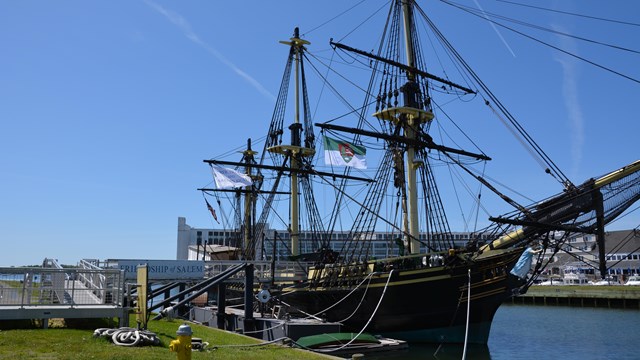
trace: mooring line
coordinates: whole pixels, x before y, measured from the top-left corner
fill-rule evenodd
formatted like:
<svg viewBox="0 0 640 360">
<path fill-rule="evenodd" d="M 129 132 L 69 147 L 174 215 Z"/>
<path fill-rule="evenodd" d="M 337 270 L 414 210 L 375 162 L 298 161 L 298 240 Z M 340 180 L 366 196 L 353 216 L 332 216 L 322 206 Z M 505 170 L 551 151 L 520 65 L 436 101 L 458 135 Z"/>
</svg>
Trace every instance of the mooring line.
<svg viewBox="0 0 640 360">
<path fill-rule="evenodd" d="M 466 360 L 466 353 L 468 342 L 469 323 L 470 321 L 470 313 L 471 291 L 471 270 L 469 267 L 468 272 L 468 279 L 467 300 L 467 316 L 466 320 L 465 337 L 462 360 Z"/>
<path fill-rule="evenodd" d="M 323 352 L 332 352 L 340 350 L 344 348 L 354 342 L 365 330 L 374 317 L 377 312 L 382 301 L 385 295 L 387 289 L 394 270 L 391 270 L 381 296 L 371 316 L 365 325 L 358 334 L 354 337 L 348 342 L 342 346 L 338 348 L 334 349 L 321 351 L 319 349 L 316 351 Z"/>
</svg>

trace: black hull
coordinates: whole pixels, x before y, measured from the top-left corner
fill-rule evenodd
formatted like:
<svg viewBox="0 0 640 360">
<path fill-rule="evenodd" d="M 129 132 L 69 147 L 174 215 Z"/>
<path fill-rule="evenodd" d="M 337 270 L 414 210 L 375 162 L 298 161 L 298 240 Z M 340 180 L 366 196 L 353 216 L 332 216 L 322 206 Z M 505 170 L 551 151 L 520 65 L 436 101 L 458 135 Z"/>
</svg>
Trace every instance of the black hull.
<svg viewBox="0 0 640 360">
<path fill-rule="evenodd" d="M 372 277 L 370 282 L 366 281 L 346 299 L 332 307 L 351 292 L 357 286 L 327 288 L 320 286 L 313 288 L 306 286 L 282 294 L 281 299 L 296 309 L 325 318 L 329 321 L 342 322 L 346 330 L 360 332 L 366 325 L 366 331 L 413 342 L 464 343 L 467 315 L 467 301 L 468 269 L 471 269 L 471 296 L 468 343 L 487 344 L 491 323 L 498 308 L 511 294 L 514 287 L 518 285 L 508 274 L 523 250 L 515 249 L 492 256 L 481 257 L 473 261 L 446 266 L 430 267 L 381 273 Z"/>
</svg>

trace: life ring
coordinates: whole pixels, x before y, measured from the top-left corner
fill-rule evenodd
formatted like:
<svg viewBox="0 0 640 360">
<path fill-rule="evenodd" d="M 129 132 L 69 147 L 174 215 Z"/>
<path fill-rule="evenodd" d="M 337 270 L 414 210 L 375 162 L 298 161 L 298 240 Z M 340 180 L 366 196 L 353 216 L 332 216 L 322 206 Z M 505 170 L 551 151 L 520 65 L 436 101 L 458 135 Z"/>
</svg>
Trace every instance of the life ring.
<svg viewBox="0 0 640 360">
<path fill-rule="evenodd" d="M 270 300 L 271 296 L 268 290 L 264 289 L 262 290 L 260 290 L 257 295 L 258 299 L 261 303 L 266 303 Z"/>
</svg>

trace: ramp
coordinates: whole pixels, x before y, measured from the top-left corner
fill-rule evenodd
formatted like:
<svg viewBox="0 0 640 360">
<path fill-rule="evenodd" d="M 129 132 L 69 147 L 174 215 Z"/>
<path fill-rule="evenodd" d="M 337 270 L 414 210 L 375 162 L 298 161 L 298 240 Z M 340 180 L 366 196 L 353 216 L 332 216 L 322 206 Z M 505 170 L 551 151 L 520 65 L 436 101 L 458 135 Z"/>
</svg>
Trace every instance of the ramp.
<svg viewBox="0 0 640 360">
<path fill-rule="evenodd" d="M 0 320 L 42 319 L 61 318 L 119 318 L 122 324 L 126 319 L 127 312 L 123 305 L 124 295 L 124 276 L 120 270 L 108 269 L 82 269 L 78 268 L 66 269 L 61 268 L 47 259 L 44 263 L 50 267 L 34 268 L 0 268 Z"/>
</svg>

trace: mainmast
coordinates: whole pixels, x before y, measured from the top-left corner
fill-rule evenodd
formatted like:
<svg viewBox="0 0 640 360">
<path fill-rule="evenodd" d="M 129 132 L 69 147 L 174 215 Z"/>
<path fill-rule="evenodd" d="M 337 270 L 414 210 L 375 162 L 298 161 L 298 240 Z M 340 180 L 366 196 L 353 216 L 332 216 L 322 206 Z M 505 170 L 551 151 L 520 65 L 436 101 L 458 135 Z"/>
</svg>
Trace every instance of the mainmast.
<svg viewBox="0 0 640 360">
<path fill-rule="evenodd" d="M 419 233 L 417 203 L 417 192 L 416 167 L 419 166 L 415 161 L 415 146 L 409 145 L 406 156 L 407 182 L 407 196 L 409 200 L 408 207 L 408 217 L 409 233 L 411 236 L 409 249 L 411 253 L 419 253 Z M 416 67 L 415 62 L 411 28 L 412 30 L 413 4 L 408 1 L 403 1 L 403 9 L 407 65 L 411 67 Z M 415 90 L 419 88 L 415 82 L 415 74 L 408 72 L 407 75 L 408 81 L 402 89 L 405 97 L 405 106 L 412 107 L 416 107 L 415 98 Z M 404 129 L 406 138 L 413 140 L 416 138 L 416 133 L 415 128 L 421 125 L 420 120 L 409 117 L 407 125 Z"/>
<path fill-rule="evenodd" d="M 413 47 L 413 0 L 402 1 L 407 68 L 406 73 L 407 81 L 400 89 L 403 95 L 404 106 L 387 108 L 373 115 L 379 119 L 389 121 L 395 125 L 399 125 L 402 129 L 404 137 L 408 140 L 403 164 L 397 163 L 403 159 L 396 155 L 396 172 L 406 172 L 406 185 L 402 184 L 402 187 L 406 186 L 406 191 L 401 187 L 402 208 L 404 219 L 403 224 L 405 235 L 405 243 L 410 253 L 419 253 L 420 249 L 419 235 L 418 204 L 417 170 L 423 163 L 416 160 L 416 146 L 411 143 L 417 139 L 417 135 L 423 124 L 433 119 L 433 113 L 420 108 L 420 88 L 416 81 L 416 73 L 410 70 L 416 68 L 415 51 Z"/>
<path fill-rule="evenodd" d="M 299 38 L 299 29 L 295 28 L 293 37 L 288 41 L 281 41 L 281 43 L 291 46 L 294 55 L 295 67 L 295 114 L 294 123 L 289 126 L 291 133 L 291 145 L 277 145 L 267 149 L 269 152 L 282 154 L 290 157 L 291 181 L 290 189 L 291 193 L 290 210 L 290 224 L 291 256 L 299 255 L 299 236 L 300 232 L 299 219 L 299 195 L 298 186 L 299 182 L 297 169 L 300 169 L 303 157 L 313 156 L 315 153 L 315 149 L 302 146 L 302 125 L 300 121 L 300 96 L 301 92 L 300 71 L 304 46 L 311 43 Z"/>
</svg>

